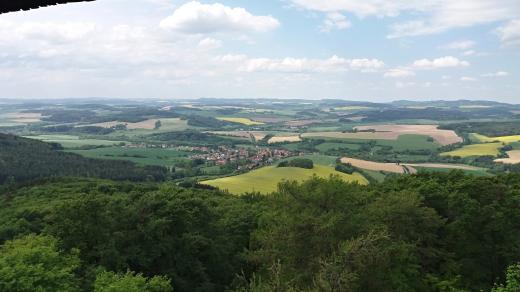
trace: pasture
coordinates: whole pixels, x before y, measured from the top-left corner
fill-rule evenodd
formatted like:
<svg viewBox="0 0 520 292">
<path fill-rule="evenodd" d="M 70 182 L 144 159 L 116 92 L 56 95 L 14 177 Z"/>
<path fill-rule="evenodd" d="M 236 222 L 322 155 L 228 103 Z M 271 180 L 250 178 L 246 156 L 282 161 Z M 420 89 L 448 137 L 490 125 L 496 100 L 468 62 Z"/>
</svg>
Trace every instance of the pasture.
<svg viewBox="0 0 520 292">
<path fill-rule="evenodd" d="M 439 154 L 442 156 L 456 156 L 460 157 L 483 156 L 496 156 L 500 153 L 499 148 L 503 147 L 503 143 L 499 142 L 494 142 L 496 143 L 492 143 L 474 144 L 465 146 L 461 148 L 452 151 L 446 152 Z"/>
<path fill-rule="evenodd" d="M 265 124 L 262 122 L 260 122 L 254 121 L 248 118 L 244 118 L 226 117 L 219 117 L 216 119 L 223 121 L 224 121 L 241 124 L 248 126 L 261 125 Z"/>
<path fill-rule="evenodd" d="M 61 144 L 65 148 L 75 148 L 85 146 L 111 146 L 120 144 L 125 142 L 123 141 L 117 141 L 98 139 L 84 139 L 78 136 L 70 135 L 40 135 L 36 136 L 24 136 L 27 138 L 39 140 L 44 142 L 53 143 L 57 143 Z"/>
<path fill-rule="evenodd" d="M 216 187 L 222 190 L 226 190 L 233 194 L 238 195 L 250 192 L 258 192 L 264 194 L 272 193 L 277 190 L 278 184 L 282 181 L 303 181 L 309 179 L 315 175 L 319 177 L 327 178 L 332 175 L 336 175 L 342 179 L 349 182 L 356 182 L 362 184 L 368 184 L 368 182 L 361 174 L 357 173 L 350 175 L 335 171 L 334 168 L 321 165 L 315 165 L 313 169 L 308 169 L 289 167 L 280 168 L 272 166 L 261 168 L 241 175 L 200 182 L 204 184 Z"/>
<path fill-rule="evenodd" d="M 104 147 L 106 148 L 101 148 L 85 150 L 72 150 L 67 152 L 79 154 L 85 157 L 101 159 L 126 160 L 142 165 L 150 165 L 170 167 L 181 161 L 188 161 L 188 156 L 194 153 L 179 151 L 173 149 L 153 148 L 137 148 L 115 147 Z"/>
</svg>

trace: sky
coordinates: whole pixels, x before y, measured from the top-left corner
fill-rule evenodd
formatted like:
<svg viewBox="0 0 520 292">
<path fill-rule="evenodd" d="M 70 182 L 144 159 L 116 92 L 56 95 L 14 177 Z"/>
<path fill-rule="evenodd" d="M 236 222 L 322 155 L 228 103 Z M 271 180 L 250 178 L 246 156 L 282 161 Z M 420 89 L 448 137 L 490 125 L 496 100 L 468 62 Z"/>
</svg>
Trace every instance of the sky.
<svg viewBox="0 0 520 292">
<path fill-rule="evenodd" d="M 422 101 L 431 100 L 481 99 L 520 103 L 520 0 L 249 0 L 191 1 L 169 0 L 99 0 L 0 15 L 0 98 L 68 98 L 91 97 L 184 99 L 208 97 L 219 98 L 291 98 L 314 99 L 331 98 L 379 102 L 405 99 Z"/>
</svg>

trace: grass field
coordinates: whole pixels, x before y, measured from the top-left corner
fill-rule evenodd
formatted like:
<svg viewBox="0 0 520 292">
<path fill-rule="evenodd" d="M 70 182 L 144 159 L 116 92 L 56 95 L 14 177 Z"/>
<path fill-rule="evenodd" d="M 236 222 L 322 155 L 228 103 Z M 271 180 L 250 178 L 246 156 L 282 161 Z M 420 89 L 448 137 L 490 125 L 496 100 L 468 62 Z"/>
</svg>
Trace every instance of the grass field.
<svg viewBox="0 0 520 292">
<path fill-rule="evenodd" d="M 101 148 L 86 150 L 72 150 L 68 152 L 76 153 L 86 157 L 93 158 L 103 159 L 126 160 L 142 165 L 172 166 L 177 162 L 182 160 L 186 161 L 188 156 L 193 153 L 178 151 L 172 149 L 152 148 L 135 148 L 113 147 L 108 147 L 106 148 Z"/>
<path fill-rule="evenodd" d="M 110 146 L 119 144 L 125 141 L 116 141 L 97 139 L 83 139 L 79 136 L 67 135 L 39 135 L 37 136 L 27 136 L 24 138 L 36 139 L 45 142 L 53 143 L 57 143 L 61 144 L 65 148 L 75 148 L 85 146 Z"/>
<path fill-rule="evenodd" d="M 336 175 L 348 182 L 357 182 L 361 184 L 368 184 L 368 181 L 361 175 L 357 173 L 350 175 L 336 171 L 331 167 L 320 165 L 315 165 L 314 169 L 292 168 L 293 167 L 279 168 L 273 166 L 261 168 L 242 175 L 217 179 L 216 180 L 204 181 L 201 183 L 227 190 L 233 194 L 239 195 L 248 192 L 259 192 L 265 194 L 273 192 L 277 190 L 278 183 L 284 180 L 293 181 L 302 181 L 310 178 L 315 175 L 319 177 L 327 178 L 331 175 Z"/>
<path fill-rule="evenodd" d="M 488 143 L 468 145 L 454 151 L 446 152 L 439 154 L 442 156 L 457 156 L 461 157 L 482 156 L 496 156 L 500 153 L 499 150 L 503 145 L 500 141 L 495 143 Z"/>
<path fill-rule="evenodd" d="M 483 135 L 482 135 L 475 133 L 471 133 L 469 137 L 471 141 L 478 142 L 478 143 L 499 142 L 508 143 L 519 142 L 520 140 L 520 135 L 505 136 L 495 137 L 490 137 Z"/>
<path fill-rule="evenodd" d="M 374 140 L 378 146 L 391 146 L 394 150 L 398 151 L 415 150 L 430 150 L 434 151 L 441 146 L 437 143 L 431 140 L 427 136 L 408 134 L 399 136 L 396 140 Z M 319 145 L 316 148 L 321 151 L 326 151 L 326 149 L 336 149 L 341 147 L 344 148 L 355 149 L 359 149 L 359 143 L 373 141 L 369 139 L 339 139 L 341 143 L 336 139 L 329 138 L 324 140 L 332 140 L 331 142 L 327 142 Z"/>
<path fill-rule="evenodd" d="M 358 144 L 340 143 L 332 142 L 326 142 L 319 145 L 315 147 L 321 152 L 325 152 L 330 150 L 334 150 L 344 148 L 348 149 L 357 150 L 360 148 L 360 145 Z"/>
<path fill-rule="evenodd" d="M 334 166 L 336 163 L 337 158 L 338 157 L 319 154 L 310 154 L 308 155 L 291 157 L 289 158 L 283 159 L 280 161 L 288 161 L 299 158 L 303 158 L 312 160 L 314 164 L 316 164 L 326 166 Z"/>
<path fill-rule="evenodd" d="M 247 118 L 242 118 L 224 117 L 218 117 L 217 119 L 222 121 L 226 121 L 234 123 L 237 123 L 249 126 L 257 125 L 261 125 L 265 124 L 261 122 L 257 122 Z"/>
</svg>

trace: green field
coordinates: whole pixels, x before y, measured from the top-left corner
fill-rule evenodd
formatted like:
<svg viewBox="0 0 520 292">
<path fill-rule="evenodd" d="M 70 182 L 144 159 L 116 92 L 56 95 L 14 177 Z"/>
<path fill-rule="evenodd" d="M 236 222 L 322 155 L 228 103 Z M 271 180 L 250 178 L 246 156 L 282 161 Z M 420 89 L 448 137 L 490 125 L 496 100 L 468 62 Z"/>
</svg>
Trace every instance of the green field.
<svg viewBox="0 0 520 292">
<path fill-rule="evenodd" d="M 475 133 L 471 133 L 469 137 L 471 141 L 478 143 L 499 142 L 508 143 L 519 142 L 520 140 L 520 135 L 504 136 L 494 137 L 490 137 L 483 135 L 482 135 Z"/>
<path fill-rule="evenodd" d="M 334 142 L 327 142 L 320 144 L 314 148 L 318 149 L 321 152 L 325 152 L 331 150 L 344 149 L 344 148 L 348 149 L 357 150 L 360 148 L 360 145 L 358 144 L 340 143 Z"/>
<path fill-rule="evenodd" d="M 454 151 L 446 152 L 439 154 L 442 156 L 457 156 L 461 157 L 482 156 L 496 156 L 500 153 L 499 148 L 503 147 L 503 143 L 499 142 L 494 143 L 490 143 L 478 144 L 468 145 Z"/>
<path fill-rule="evenodd" d="M 342 144 L 346 146 L 343 147 L 354 149 L 353 146 L 348 146 L 349 144 L 353 145 L 363 143 L 367 143 L 371 141 L 375 141 L 376 145 L 383 146 L 388 146 L 392 147 L 395 151 L 418 150 L 430 150 L 434 151 L 440 147 L 440 145 L 434 141 L 433 141 L 427 136 L 411 134 L 400 135 L 397 140 L 387 140 L 379 139 L 375 140 L 361 139 L 349 139 L 327 138 L 305 138 L 308 139 L 322 139 L 330 142 L 323 147 L 327 148 L 334 147 L 338 146 Z M 322 151 L 319 147 L 324 144 L 322 144 L 316 147 Z"/>
<path fill-rule="evenodd" d="M 216 119 L 223 121 L 231 122 L 233 123 L 237 123 L 249 126 L 256 125 L 262 125 L 265 123 L 259 122 L 255 122 L 248 118 L 244 118 L 226 117 L 219 117 Z"/>
<path fill-rule="evenodd" d="M 103 159 L 126 160 L 134 162 L 141 165 L 153 165 L 170 167 L 180 161 L 187 161 L 189 155 L 193 154 L 189 152 L 177 151 L 173 149 L 151 148 L 135 148 L 113 147 L 108 147 L 104 148 L 100 148 L 87 150 L 72 150 L 68 152 L 76 153 L 86 157 L 93 158 Z"/>
<path fill-rule="evenodd" d="M 336 175 L 349 182 L 357 182 L 361 184 L 367 184 L 368 182 L 363 176 L 357 173 L 350 175 L 336 171 L 331 167 L 319 165 L 315 165 L 314 169 L 292 168 L 294 167 L 278 168 L 273 166 L 261 168 L 242 175 L 235 176 L 206 181 L 201 182 L 201 183 L 217 187 L 223 190 L 228 190 L 230 193 L 238 195 L 250 192 L 259 192 L 265 194 L 273 192 L 277 190 L 278 183 L 284 180 L 293 181 L 303 181 L 310 178 L 314 175 L 326 178 L 332 175 Z"/>
<path fill-rule="evenodd" d="M 27 136 L 24 138 L 36 139 L 44 142 L 53 143 L 57 143 L 61 144 L 65 148 L 75 148 L 85 146 L 110 146 L 119 144 L 125 141 L 117 141 L 98 139 L 84 139 L 78 136 L 68 135 L 39 135 L 37 136 Z"/>
<path fill-rule="evenodd" d="M 299 158 L 303 158 L 312 160 L 315 164 L 326 166 L 334 166 L 338 157 L 319 154 L 310 154 L 308 155 L 291 157 L 289 158 L 283 159 L 280 161 L 288 161 Z"/>
</svg>

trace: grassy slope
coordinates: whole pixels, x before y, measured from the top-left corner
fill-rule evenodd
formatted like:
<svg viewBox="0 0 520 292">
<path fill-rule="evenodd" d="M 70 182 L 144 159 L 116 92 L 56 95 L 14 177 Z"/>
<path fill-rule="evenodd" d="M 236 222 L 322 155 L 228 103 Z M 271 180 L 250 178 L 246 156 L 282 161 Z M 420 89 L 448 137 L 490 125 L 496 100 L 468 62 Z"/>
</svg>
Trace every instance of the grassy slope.
<svg viewBox="0 0 520 292">
<path fill-rule="evenodd" d="M 102 148 L 87 150 L 74 150 L 69 152 L 76 153 L 86 157 L 103 159 L 126 160 L 134 162 L 143 165 L 171 166 L 180 160 L 186 160 L 189 155 L 192 155 L 192 153 L 173 150 L 172 149 L 152 148 L 134 148 L 112 147 Z"/>
<path fill-rule="evenodd" d="M 99 139 L 81 139 L 80 137 L 71 135 L 41 135 L 37 136 L 28 136 L 24 138 L 28 138 L 50 143 L 51 142 L 57 143 L 61 144 L 64 148 L 72 148 L 90 145 L 93 146 L 105 146 L 116 145 L 124 141 L 115 141 Z"/>
<path fill-rule="evenodd" d="M 315 165 L 314 169 L 293 168 L 291 167 L 286 168 L 266 167 L 241 175 L 202 182 L 202 183 L 216 187 L 218 187 L 223 190 L 227 190 L 231 193 L 236 194 L 241 194 L 254 191 L 266 194 L 275 191 L 279 182 L 283 180 L 291 180 L 302 181 L 316 175 L 322 177 L 328 177 L 331 175 L 337 175 L 346 181 L 357 182 L 364 184 L 368 183 L 364 177 L 357 173 L 350 175 L 335 171 L 332 167 L 330 167 L 319 165 Z"/>
</svg>

